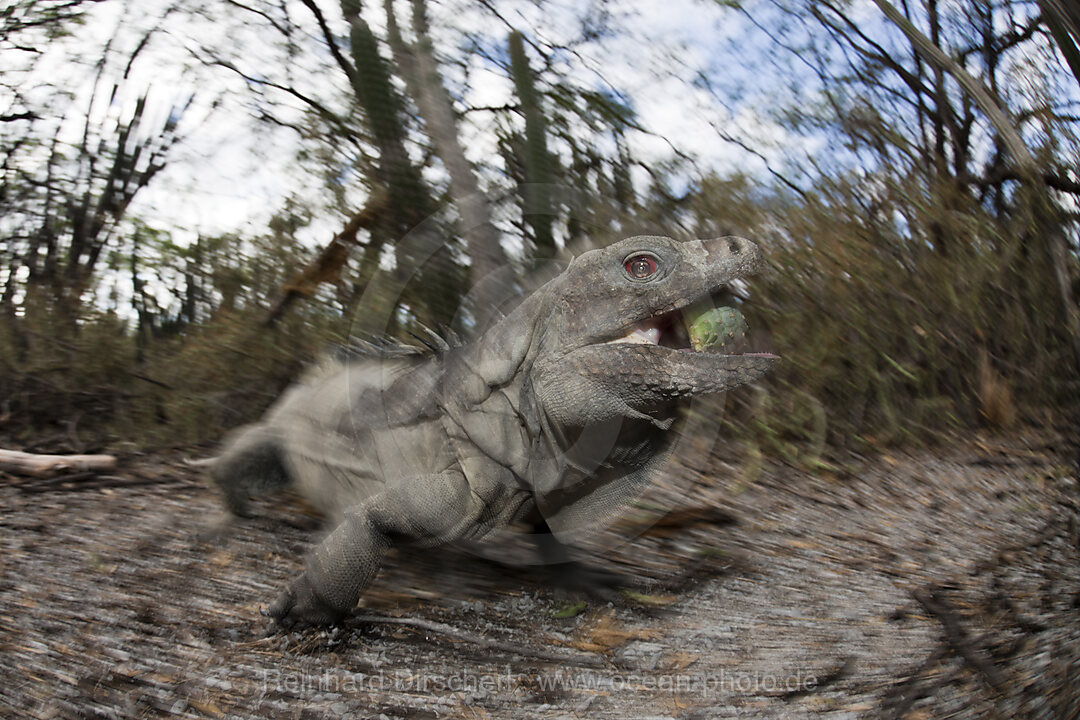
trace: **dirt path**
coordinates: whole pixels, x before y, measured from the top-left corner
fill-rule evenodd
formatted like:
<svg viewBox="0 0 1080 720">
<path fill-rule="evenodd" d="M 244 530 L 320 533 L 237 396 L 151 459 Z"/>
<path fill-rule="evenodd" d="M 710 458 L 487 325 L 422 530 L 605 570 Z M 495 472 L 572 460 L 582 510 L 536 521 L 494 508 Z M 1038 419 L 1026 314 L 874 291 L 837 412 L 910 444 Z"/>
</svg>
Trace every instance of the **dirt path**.
<svg viewBox="0 0 1080 720">
<path fill-rule="evenodd" d="M 194 470 L 161 457 L 128 461 L 120 481 L 75 480 L 68 486 L 0 478 L 0 715 L 11 717 L 523 718 L 1076 718 L 1080 713 L 1080 557 L 1075 480 L 1054 447 L 1029 436 L 982 442 L 973 437 L 955 450 L 888 455 L 812 475 L 775 465 L 746 487 L 733 466 L 718 459 L 705 470 L 682 468 L 591 548 L 602 566 L 636 576 L 640 594 L 560 619 L 569 598 L 548 588 L 543 572 L 504 569 L 461 550 L 404 553 L 391 557 L 360 611 L 341 629 L 264 636 L 266 624 L 257 612 L 300 567 L 316 532 L 296 501 L 259 504 L 265 518 L 244 525 L 219 547 L 193 542 L 194 532 L 218 511 L 217 499 Z M 658 507 L 682 509 L 658 521 Z"/>
</svg>

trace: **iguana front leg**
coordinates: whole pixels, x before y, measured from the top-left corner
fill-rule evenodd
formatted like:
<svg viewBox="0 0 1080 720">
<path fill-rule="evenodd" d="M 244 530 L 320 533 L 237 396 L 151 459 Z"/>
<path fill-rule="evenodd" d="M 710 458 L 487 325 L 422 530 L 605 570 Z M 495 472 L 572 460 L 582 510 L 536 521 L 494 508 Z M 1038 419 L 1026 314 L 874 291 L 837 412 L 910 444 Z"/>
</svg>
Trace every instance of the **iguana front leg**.
<svg viewBox="0 0 1080 720">
<path fill-rule="evenodd" d="M 592 597 L 606 601 L 617 599 L 619 589 L 632 587 L 632 578 L 617 572 L 601 569 L 575 559 L 567 546 L 558 540 L 545 521 L 541 520 L 533 526 L 530 537 L 540 554 L 545 564 L 550 570 L 553 583 L 566 590 L 577 593 L 584 593 Z"/>
<path fill-rule="evenodd" d="M 362 593 L 377 573 L 383 553 L 393 544 L 409 542 L 432 546 L 467 539 L 479 539 L 494 527 L 497 515 L 470 487 L 462 473 L 454 470 L 411 479 L 391 487 L 346 511 L 344 520 L 316 549 L 309 559 L 307 569 L 282 592 L 267 612 L 282 629 L 298 626 L 332 624 L 341 620 L 355 607 Z"/>
</svg>

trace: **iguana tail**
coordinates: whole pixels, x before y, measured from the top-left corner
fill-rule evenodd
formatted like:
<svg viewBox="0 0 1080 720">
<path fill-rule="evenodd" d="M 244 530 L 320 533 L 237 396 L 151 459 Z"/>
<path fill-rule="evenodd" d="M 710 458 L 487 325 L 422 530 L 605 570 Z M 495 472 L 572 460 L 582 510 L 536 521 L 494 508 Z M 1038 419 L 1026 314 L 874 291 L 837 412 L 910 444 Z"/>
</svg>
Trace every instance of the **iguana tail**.
<svg viewBox="0 0 1080 720">
<path fill-rule="evenodd" d="M 249 496 L 267 494 L 283 489 L 293 482 L 285 466 L 283 442 L 277 432 L 264 425 L 251 425 L 236 431 L 228 441 L 222 454 L 212 460 L 211 475 L 222 490 L 229 510 L 236 516 L 249 518 Z"/>
</svg>

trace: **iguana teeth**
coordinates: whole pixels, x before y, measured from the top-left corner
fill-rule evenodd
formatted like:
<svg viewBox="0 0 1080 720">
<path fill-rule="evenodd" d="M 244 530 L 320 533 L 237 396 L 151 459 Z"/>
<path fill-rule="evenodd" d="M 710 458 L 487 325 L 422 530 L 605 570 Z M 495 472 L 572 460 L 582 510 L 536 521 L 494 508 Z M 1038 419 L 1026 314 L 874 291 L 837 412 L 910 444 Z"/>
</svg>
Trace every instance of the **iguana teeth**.
<svg viewBox="0 0 1080 720">
<path fill-rule="evenodd" d="M 625 336 L 612 341 L 614 343 L 643 344 L 657 345 L 659 343 L 661 332 L 659 327 L 645 323 L 641 323 L 637 325 Z"/>
</svg>

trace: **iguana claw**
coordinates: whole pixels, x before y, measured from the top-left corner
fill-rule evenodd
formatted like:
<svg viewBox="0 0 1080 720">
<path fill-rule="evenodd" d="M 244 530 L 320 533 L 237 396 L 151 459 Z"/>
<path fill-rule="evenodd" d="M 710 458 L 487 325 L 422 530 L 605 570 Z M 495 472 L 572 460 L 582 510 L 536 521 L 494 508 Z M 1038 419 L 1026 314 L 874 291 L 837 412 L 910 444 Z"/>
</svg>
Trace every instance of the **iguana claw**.
<svg viewBox="0 0 1080 720">
<path fill-rule="evenodd" d="M 340 623 L 347 613 L 339 611 L 323 600 L 312 586 L 306 574 L 302 574 L 282 592 L 268 610 L 260 612 L 272 619 L 276 627 L 285 630 L 314 626 L 334 625 Z"/>
</svg>

